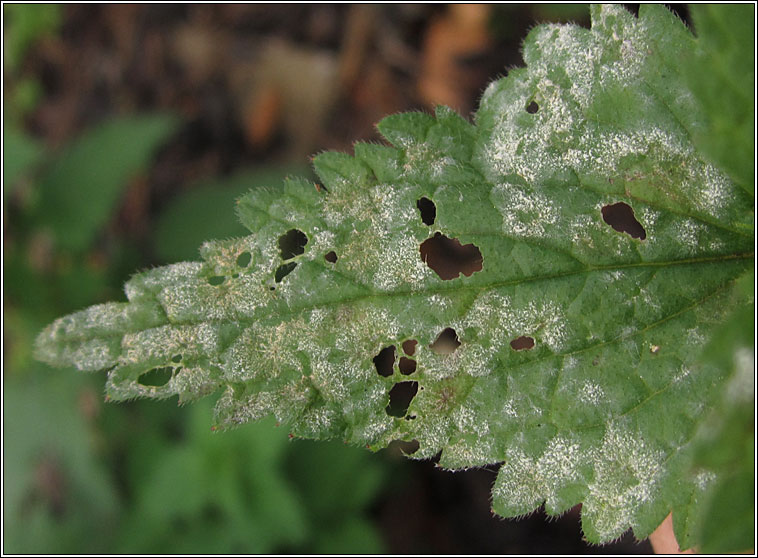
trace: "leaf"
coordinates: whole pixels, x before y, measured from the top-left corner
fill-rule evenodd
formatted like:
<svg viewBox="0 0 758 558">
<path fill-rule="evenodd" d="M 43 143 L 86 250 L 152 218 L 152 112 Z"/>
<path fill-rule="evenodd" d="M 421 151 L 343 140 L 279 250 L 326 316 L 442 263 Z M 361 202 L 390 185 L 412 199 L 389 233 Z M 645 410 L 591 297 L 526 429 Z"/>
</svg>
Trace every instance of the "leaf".
<svg viewBox="0 0 758 558">
<path fill-rule="evenodd" d="M 61 246 L 71 250 L 83 250 L 87 248 L 100 227 L 104 225 L 130 178 L 145 167 L 157 149 L 176 128 L 178 122 L 174 117 L 164 114 L 138 117 L 130 116 L 110 120 L 85 133 L 62 153 L 41 181 L 40 188 L 43 194 L 38 212 L 39 219 L 53 231 L 56 242 Z"/>
<path fill-rule="evenodd" d="M 755 81 L 755 44 L 755 5 L 697 4 L 690 8 L 698 37 L 697 54 L 685 66 L 687 81 L 705 116 L 704 125 L 692 131 L 699 148 L 714 162 L 726 170 L 734 181 L 754 196 L 755 188 L 754 161 L 755 154 L 754 105 Z"/>
<path fill-rule="evenodd" d="M 417 113 L 389 116 L 377 126 L 392 146 L 356 143 L 354 156 L 324 152 L 313 161 L 322 185 L 291 179 L 280 189 L 258 189 L 238 202 L 238 214 L 251 236 L 203 244 L 200 263 L 180 263 L 139 273 L 125 285 L 128 302 L 99 305 L 55 321 L 38 338 L 37 355 L 48 362 L 72 364 L 83 370 L 109 369 L 107 388 L 110 399 L 179 397 L 181 403 L 217 392 L 216 428 L 228 428 L 272 414 L 296 436 L 320 439 L 338 438 L 378 450 L 394 439 L 419 442 L 413 458 L 439 457 L 440 466 L 454 470 L 503 462 L 493 490 L 493 510 L 504 517 L 527 514 L 543 503 L 548 514 L 558 515 L 581 501 L 584 536 L 591 542 L 610 541 L 631 527 L 638 538 L 646 537 L 671 511 L 687 523 L 692 500 L 702 490 L 689 473 L 692 437 L 725 373 L 717 366 L 698 360 L 701 347 L 742 299 L 733 281 L 753 265 L 752 197 L 697 152 L 688 130 L 705 120 L 672 62 L 692 56 L 693 39 L 682 23 L 662 6 L 643 5 L 638 19 L 619 6 L 592 7 L 592 30 L 570 25 L 536 26 L 523 45 L 527 66 L 488 86 L 473 125 L 443 106 L 432 115 Z M 174 371 L 164 386 L 140 384 L 142 374 L 164 366 Z"/>
<path fill-rule="evenodd" d="M 9 4 L 3 6 L 4 15 L 10 23 L 7 29 L 7 34 L 3 41 L 6 49 L 4 61 L 10 69 L 14 69 L 18 67 L 27 51 L 35 42 L 47 35 L 54 34 L 60 26 L 61 20 L 61 6 L 53 4 Z"/>
<path fill-rule="evenodd" d="M 37 164 L 42 157 L 43 149 L 36 141 L 15 127 L 5 126 L 3 132 L 3 198 L 6 202 L 15 189 L 20 178 Z"/>
<path fill-rule="evenodd" d="M 705 553 L 728 552 L 743 552 L 754 547 L 755 522 L 754 511 L 755 475 L 755 431 L 754 398 L 755 371 L 754 328 L 755 307 L 752 301 L 749 305 L 736 308 L 733 314 L 714 334 L 704 353 L 705 358 L 729 373 L 717 395 L 711 411 L 700 427 L 694 442 L 695 477 L 707 487 L 699 507 L 695 529 L 699 530 L 697 538 L 701 543 L 699 550 Z M 745 298 L 752 299 L 755 282 L 752 271 L 738 281 L 738 287 Z"/>
</svg>

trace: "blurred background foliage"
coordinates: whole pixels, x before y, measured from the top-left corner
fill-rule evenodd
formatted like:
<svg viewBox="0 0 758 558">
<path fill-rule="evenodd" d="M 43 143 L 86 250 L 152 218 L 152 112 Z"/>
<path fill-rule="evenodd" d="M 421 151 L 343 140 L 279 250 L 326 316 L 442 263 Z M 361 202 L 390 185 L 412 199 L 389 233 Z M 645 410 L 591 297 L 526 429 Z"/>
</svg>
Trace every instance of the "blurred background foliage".
<svg viewBox="0 0 758 558">
<path fill-rule="evenodd" d="M 590 549 L 581 540 L 578 509 L 548 523 L 540 512 L 523 521 L 507 521 L 491 517 L 488 498 L 495 468 L 454 474 L 437 470 L 434 463 L 405 461 L 399 445 L 376 454 L 337 442 L 290 440 L 286 429 L 264 420 L 227 433 L 210 433 L 212 400 L 184 407 L 145 401 L 105 405 L 103 399 L 104 376 L 50 369 L 31 358 L 32 341 L 40 329 L 57 316 L 106 300 L 123 300 L 122 285 L 136 269 L 195 258 L 201 241 L 245 234 L 234 215 L 234 200 L 251 188 L 278 184 L 289 174 L 312 176 L 307 157 L 326 148 L 350 152 L 354 140 L 379 141 L 373 124 L 387 114 L 448 104 L 468 116 L 489 80 L 522 63 L 518 45 L 535 21 L 575 21 L 588 26 L 587 7 L 572 5 L 463 6 L 449 5 L 81 5 L 3 4 L 3 553 L 398 553 L 649 552 L 648 543 L 635 543 L 629 535 L 615 545 Z"/>
</svg>

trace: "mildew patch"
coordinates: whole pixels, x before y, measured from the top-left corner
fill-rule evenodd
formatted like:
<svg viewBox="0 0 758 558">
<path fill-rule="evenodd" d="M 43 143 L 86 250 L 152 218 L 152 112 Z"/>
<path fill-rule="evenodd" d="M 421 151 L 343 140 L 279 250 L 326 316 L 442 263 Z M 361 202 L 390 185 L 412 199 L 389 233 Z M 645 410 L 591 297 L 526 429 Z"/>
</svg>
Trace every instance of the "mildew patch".
<svg viewBox="0 0 758 558">
<path fill-rule="evenodd" d="M 601 444 L 591 452 L 594 474 L 592 481 L 588 486 L 589 493 L 584 503 L 583 513 L 592 523 L 601 540 L 610 540 L 619 536 L 630 527 L 637 525 L 636 517 L 639 510 L 650 502 L 655 496 L 665 457 L 663 452 L 649 447 L 641 435 L 625 429 L 620 424 L 611 422 L 607 425 L 605 434 Z"/>
<path fill-rule="evenodd" d="M 605 391 L 599 384 L 586 380 L 582 385 L 577 395 L 579 399 L 582 403 L 593 405 L 600 405 L 605 397 Z"/>
<path fill-rule="evenodd" d="M 533 238 L 543 238 L 551 226 L 555 226 L 560 218 L 559 210 L 550 198 L 534 190 L 528 191 L 525 187 L 507 183 L 499 183 L 494 186 L 491 193 L 492 202 L 503 217 L 503 232 L 510 236 Z"/>
<path fill-rule="evenodd" d="M 587 457 L 587 451 L 583 450 L 578 441 L 560 435 L 552 438 L 548 443 L 543 453 L 538 458 L 530 457 L 518 446 L 510 446 L 506 451 L 506 460 L 500 470 L 493 489 L 493 500 L 510 516 L 529 513 L 545 499 L 548 509 L 555 509 L 560 507 L 556 494 L 566 486 L 583 480 L 582 465 Z"/>
</svg>

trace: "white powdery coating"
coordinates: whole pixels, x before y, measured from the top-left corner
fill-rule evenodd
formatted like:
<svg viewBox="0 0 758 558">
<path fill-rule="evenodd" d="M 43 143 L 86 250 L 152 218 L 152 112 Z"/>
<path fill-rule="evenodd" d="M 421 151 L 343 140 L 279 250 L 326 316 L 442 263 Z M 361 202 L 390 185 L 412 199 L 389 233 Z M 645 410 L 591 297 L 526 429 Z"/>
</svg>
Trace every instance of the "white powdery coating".
<svg viewBox="0 0 758 558">
<path fill-rule="evenodd" d="M 696 474 L 695 479 L 695 483 L 699 490 L 703 492 L 715 481 L 717 477 L 715 473 L 711 471 L 705 470 L 701 470 Z"/>
<path fill-rule="evenodd" d="M 163 289 L 157 296 L 170 320 L 180 322 L 187 319 L 219 320 L 252 317 L 257 309 L 265 305 L 270 296 L 262 280 L 269 274 L 260 271 L 241 274 L 236 278 L 228 277 L 219 285 L 211 285 L 202 277 L 186 277 L 183 284 L 171 285 Z"/>
<path fill-rule="evenodd" d="M 95 339 L 82 342 L 73 347 L 67 345 L 62 348 L 61 353 L 54 355 L 64 362 L 72 363 L 77 369 L 85 371 L 94 371 L 103 369 L 112 364 L 117 357 L 117 352 L 109 344 L 106 340 L 100 339 Z"/>
<path fill-rule="evenodd" d="M 410 236 L 404 236 L 385 246 L 385 253 L 376 254 L 382 259 L 378 264 L 376 272 L 373 277 L 373 286 L 377 289 L 387 291 L 395 289 L 402 285 L 409 285 L 414 289 L 421 289 L 424 279 L 431 275 L 429 267 L 421 260 L 418 242 Z"/>
<path fill-rule="evenodd" d="M 124 335 L 121 342 L 122 352 L 121 362 L 136 364 L 144 360 L 158 359 L 167 361 L 177 354 L 182 354 L 183 358 L 217 354 L 219 341 L 217 331 L 209 324 L 200 324 L 196 326 L 162 326 Z"/>
<path fill-rule="evenodd" d="M 726 175 L 714 166 L 699 160 L 688 166 L 689 178 L 687 191 L 696 208 L 717 218 L 722 217 L 728 210 L 732 204 L 738 201 L 734 193 L 734 186 Z"/>
<path fill-rule="evenodd" d="M 345 269 L 355 274 L 360 282 L 377 290 L 388 291 L 404 286 L 409 286 L 413 289 L 420 289 L 427 278 L 433 275 L 432 271 L 421 259 L 418 242 L 407 233 L 410 224 L 417 220 L 417 210 L 414 204 L 401 196 L 398 188 L 382 184 L 355 193 L 355 207 L 345 210 L 349 212 L 360 211 L 360 220 L 353 222 L 353 232 L 346 243 L 341 247 L 340 260 Z"/>
<path fill-rule="evenodd" d="M 601 540 L 609 540 L 619 536 L 631 526 L 635 526 L 638 510 L 654 498 L 659 478 L 663 470 L 664 452 L 648 447 L 642 436 L 626 431 L 616 423 L 609 423 L 601 445 L 591 453 L 594 471 L 593 481 L 588 485 L 589 493 L 584 503 L 583 517 L 591 522 Z"/>
<path fill-rule="evenodd" d="M 451 420 L 460 432 L 464 434 L 474 434 L 481 438 L 487 436 L 490 431 L 488 422 L 476 413 L 473 409 L 463 406 L 458 406 L 451 414 Z"/>
<path fill-rule="evenodd" d="M 198 262 L 181 262 L 148 271 L 138 277 L 139 281 L 139 286 L 134 279 L 127 282 L 125 286 L 125 293 L 129 301 L 134 301 L 138 299 L 149 291 L 157 291 L 162 289 L 168 284 L 180 284 L 190 277 L 195 278 L 202 269 L 202 264 Z"/>
<path fill-rule="evenodd" d="M 335 241 L 336 237 L 335 233 L 329 230 L 323 230 L 315 229 L 312 233 L 312 240 L 313 246 L 310 251 L 313 257 L 321 257 L 321 255 L 335 248 Z"/>
<path fill-rule="evenodd" d="M 582 449 L 578 443 L 558 434 L 549 441 L 540 458 L 530 458 L 520 447 L 512 446 L 506 450 L 506 459 L 498 475 L 493 491 L 493 499 L 502 501 L 504 506 L 518 514 L 529 512 L 545 498 L 548 507 L 555 510 L 560 507 L 556 494 L 561 488 L 581 480 L 580 466 L 587 460 L 588 453 Z"/>
<path fill-rule="evenodd" d="M 564 316 L 560 305 L 548 299 L 544 298 L 538 302 L 531 300 L 523 307 L 516 307 L 511 298 L 489 291 L 478 296 L 475 302 L 460 324 L 463 327 L 474 327 L 491 334 L 490 348 L 493 355 L 500 351 L 514 339 L 523 336 L 531 336 L 539 343 L 544 343 L 554 352 L 560 352 L 567 336 Z"/>
<path fill-rule="evenodd" d="M 593 405 L 598 405 L 605 396 L 605 392 L 601 386 L 593 382 L 585 381 L 582 386 L 578 394 L 578 396 L 581 402 Z"/>
<path fill-rule="evenodd" d="M 754 354 L 753 350 L 744 347 L 738 349 L 733 355 L 735 370 L 734 374 L 727 384 L 726 393 L 728 400 L 734 404 L 749 404 L 754 400 L 755 369 Z"/>
<path fill-rule="evenodd" d="M 501 213 L 503 220 L 503 230 L 507 235 L 523 237 L 542 238 L 546 235 L 546 226 L 554 226 L 560 218 L 559 208 L 555 207 L 550 198 L 536 191 L 526 193 L 523 187 L 507 183 L 495 184 L 492 190 L 491 198 L 497 210 Z"/>
<path fill-rule="evenodd" d="M 315 329 L 305 324 L 302 318 L 292 320 L 274 325 L 263 325 L 256 323 L 247 328 L 229 349 L 225 352 L 225 360 L 230 363 L 225 369 L 225 378 L 230 381 L 243 381 L 255 378 L 260 374 L 264 374 L 270 378 L 278 377 L 284 370 L 302 370 L 302 365 L 297 355 L 300 340 L 315 334 Z"/>
</svg>

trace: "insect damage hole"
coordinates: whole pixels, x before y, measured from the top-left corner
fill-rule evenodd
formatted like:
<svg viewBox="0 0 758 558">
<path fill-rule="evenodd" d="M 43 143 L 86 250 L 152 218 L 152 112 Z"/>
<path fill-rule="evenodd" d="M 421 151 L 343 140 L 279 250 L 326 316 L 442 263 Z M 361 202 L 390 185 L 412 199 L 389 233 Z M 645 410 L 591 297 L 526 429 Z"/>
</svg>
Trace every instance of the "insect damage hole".
<svg viewBox="0 0 758 558">
<path fill-rule="evenodd" d="M 157 367 L 159 368 L 154 368 L 140 375 L 137 381 L 141 386 L 156 387 L 161 387 L 167 384 L 173 375 L 174 369 L 171 367 Z"/>
<path fill-rule="evenodd" d="M 646 231 L 640 222 L 635 218 L 633 209 L 627 204 L 623 202 L 619 202 L 614 204 L 603 206 L 601 210 L 602 214 L 603 220 L 615 230 L 621 232 L 628 234 L 633 238 L 644 240 L 646 239 Z"/>
<path fill-rule="evenodd" d="M 289 263 L 283 264 L 278 267 L 275 272 L 275 282 L 279 283 L 289 274 L 294 270 L 297 265 L 294 261 Z"/>
<path fill-rule="evenodd" d="M 423 261 L 444 280 L 451 280 L 457 278 L 461 272 L 467 277 L 478 271 L 482 271 L 483 259 L 480 249 L 473 244 L 462 245 L 458 239 L 451 239 L 438 232 L 432 237 L 424 241 L 420 246 L 420 254 Z"/>
<path fill-rule="evenodd" d="M 336 263 L 336 262 L 338 258 L 335 251 L 329 251 L 324 257 L 327 262 L 332 263 Z"/>
<path fill-rule="evenodd" d="M 452 354 L 461 344 L 455 331 L 453 328 L 446 328 L 440 333 L 436 339 L 430 346 L 431 350 L 438 354 Z"/>
<path fill-rule="evenodd" d="M 533 100 L 527 105 L 526 110 L 529 114 L 533 114 L 537 113 L 539 109 L 539 105 Z"/>
<path fill-rule="evenodd" d="M 384 377 L 388 377 L 392 375 L 394 370 L 395 356 L 395 349 L 394 344 L 383 349 L 373 358 L 373 362 L 379 375 Z"/>
<path fill-rule="evenodd" d="M 278 242 L 282 259 L 287 260 L 304 253 L 304 249 L 308 241 L 307 236 L 301 231 L 297 229 L 291 229 L 279 238 Z"/>
<path fill-rule="evenodd" d="M 411 402 L 418 391 L 418 382 L 414 381 L 398 382 L 393 386 L 389 393 L 390 401 L 386 409 L 387 414 L 394 417 L 404 417 L 407 413 Z"/>
<path fill-rule="evenodd" d="M 245 268 L 251 263 L 252 256 L 250 252 L 243 252 L 236 258 L 236 265 L 241 268 Z"/>
<path fill-rule="evenodd" d="M 408 339 L 402 343 L 403 352 L 409 356 L 414 356 L 416 347 L 418 341 L 414 339 Z"/>
<path fill-rule="evenodd" d="M 521 336 L 509 342 L 512 349 L 517 351 L 524 350 L 530 350 L 535 346 L 535 342 L 533 338 L 528 336 Z"/>
<path fill-rule="evenodd" d="M 212 276 L 207 279 L 207 281 L 210 285 L 214 286 L 218 286 L 224 283 L 225 279 L 225 276 Z"/>
<path fill-rule="evenodd" d="M 388 444 L 387 449 L 388 451 L 393 452 L 397 451 L 398 452 L 405 455 L 411 455 L 416 452 L 420 447 L 420 442 L 416 439 L 409 441 L 397 440 L 393 440 Z"/>
<path fill-rule="evenodd" d="M 430 226 L 434 224 L 436 217 L 436 207 L 433 201 L 425 197 L 421 197 L 417 202 L 417 208 L 419 209 L 422 221 L 425 225 Z"/>
<path fill-rule="evenodd" d="M 409 375 L 416 371 L 417 365 L 416 361 L 413 359 L 404 356 L 399 359 L 398 367 L 402 375 Z"/>
</svg>

